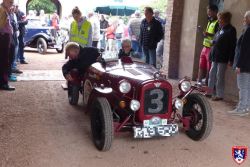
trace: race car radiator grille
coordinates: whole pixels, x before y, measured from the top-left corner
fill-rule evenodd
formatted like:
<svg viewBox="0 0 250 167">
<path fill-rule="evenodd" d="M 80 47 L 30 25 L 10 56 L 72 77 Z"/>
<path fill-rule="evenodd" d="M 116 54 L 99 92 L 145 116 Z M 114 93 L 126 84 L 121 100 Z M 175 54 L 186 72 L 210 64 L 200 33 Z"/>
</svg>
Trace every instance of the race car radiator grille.
<svg viewBox="0 0 250 167">
<path fill-rule="evenodd" d="M 168 108 L 168 104 L 169 94 L 167 90 L 165 89 L 157 88 L 153 88 L 155 89 L 149 89 L 145 90 L 144 97 L 144 114 L 146 115 L 159 114 L 163 114 L 167 113 Z"/>
</svg>

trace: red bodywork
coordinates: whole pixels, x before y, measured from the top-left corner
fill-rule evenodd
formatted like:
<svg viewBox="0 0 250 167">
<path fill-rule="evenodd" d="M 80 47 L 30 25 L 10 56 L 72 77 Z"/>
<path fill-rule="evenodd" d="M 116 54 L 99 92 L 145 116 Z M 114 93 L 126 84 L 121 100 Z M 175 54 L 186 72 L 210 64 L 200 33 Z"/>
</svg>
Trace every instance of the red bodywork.
<svg viewBox="0 0 250 167">
<path fill-rule="evenodd" d="M 153 66 L 134 60 L 122 60 L 117 59 L 113 60 L 109 60 L 104 62 L 97 62 L 91 65 L 86 72 L 83 78 L 79 80 L 78 84 L 82 86 L 83 97 L 84 95 L 84 88 L 85 82 L 90 82 L 92 87 L 88 100 L 87 104 L 90 109 L 94 98 L 101 97 L 105 97 L 109 102 L 111 107 L 114 114 L 114 119 L 115 131 L 118 132 L 126 128 L 130 128 L 134 126 L 142 125 L 144 120 L 148 120 L 155 116 L 166 119 L 170 121 L 170 123 L 173 122 L 173 112 L 172 87 L 170 83 L 162 76 L 159 73 Z M 128 93 L 124 94 L 119 91 L 119 83 L 124 80 L 128 81 L 131 85 L 131 89 Z M 140 109 L 135 112 L 130 109 L 129 104 L 132 99 L 138 100 L 140 103 Z M 119 104 L 121 101 L 125 101 L 125 107 L 121 108 Z M 155 98 L 161 102 L 154 102 Z M 160 103 L 160 107 L 156 106 Z"/>
</svg>

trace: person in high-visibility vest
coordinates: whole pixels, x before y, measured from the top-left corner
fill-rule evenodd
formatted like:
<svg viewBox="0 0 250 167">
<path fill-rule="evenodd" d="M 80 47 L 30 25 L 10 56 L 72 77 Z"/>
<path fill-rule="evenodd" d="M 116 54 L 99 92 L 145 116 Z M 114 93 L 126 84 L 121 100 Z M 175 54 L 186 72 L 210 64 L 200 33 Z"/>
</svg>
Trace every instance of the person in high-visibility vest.
<svg viewBox="0 0 250 167">
<path fill-rule="evenodd" d="M 70 40 L 71 42 L 75 42 L 79 44 L 80 46 L 84 47 L 88 46 L 88 47 L 92 46 L 92 27 L 90 22 L 88 21 L 87 21 L 86 17 L 83 17 L 81 12 L 78 7 L 75 7 L 72 11 L 72 15 L 74 19 L 75 20 L 71 23 L 70 32 Z"/>
<path fill-rule="evenodd" d="M 219 29 L 219 26 L 217 18 L 218 8 L 216 5 L 210 5 L 207 7 L 208 23 L 206 29 L 203 33 L 204 37 L 203 44 L 203 48 L 201 52 L 200 57 L 199 67 L 197 83 L 200 84 L 202 84 L 202 80 L 204 77 L 206 78 L 205 83 L 206 86 L 208 82 L 209 71 L 211 67 L 211 63 L 209 60 L 209 56 L 211 48 L 213 44 L 213 40 L 214 36 Z"/>
</svg>

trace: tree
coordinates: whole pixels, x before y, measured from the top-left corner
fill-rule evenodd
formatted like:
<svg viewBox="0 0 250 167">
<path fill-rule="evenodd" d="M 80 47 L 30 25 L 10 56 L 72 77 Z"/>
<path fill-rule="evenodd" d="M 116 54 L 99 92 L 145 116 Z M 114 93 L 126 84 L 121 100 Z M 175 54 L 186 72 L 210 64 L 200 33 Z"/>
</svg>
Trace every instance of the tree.
<svg viewBox="0 0 250 167">
<path fill-rule="evenodd" d="M 161 15 L 163 15 L 165 18 L 167 5 L 168 0 L 153 0 L 147 4 L 144 4 L 144 5 L 140 7 L 141 11 L 143 11 L 144 7 L 148 6 L 153 8 L 154 9 L 158 9 L 160 11 Z"/>
<path fill-rule="evenodd" d="M 38 13 L 40 10 L 44 10 L 46 14 L 47 13 L 52 13 L 57 9 L 54 3 L 50 0 L 32 0 L 28 5 L 28 10 L 36 10 Z"/>
</svg>

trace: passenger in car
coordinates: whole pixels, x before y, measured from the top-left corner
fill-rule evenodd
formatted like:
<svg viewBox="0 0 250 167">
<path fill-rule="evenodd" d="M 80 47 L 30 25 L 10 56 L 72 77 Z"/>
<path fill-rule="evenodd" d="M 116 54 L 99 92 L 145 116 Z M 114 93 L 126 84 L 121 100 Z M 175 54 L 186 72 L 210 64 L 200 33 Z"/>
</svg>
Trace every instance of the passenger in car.
<svg viewBox="0 0 250 167">
<path fill-rule="evenodd" d="M 83 76 L 88 67 L 95 62 L 100 55 L 100 54 L 97 48 L 91 47 L 82 47 L 78 44 L 75 42 L 70 42 L 66 45 L 65 50 L 66 57 L 69 57 L 69 60 L 63 65 L 62 70 L 64 76 L 67 81 L 73 81 L 73 77 L 71 76 L 71 72 L 74 71 L 78 73 L 79 75 Z"/>
<path fill-rule="evenodd" d="M 118 57 L 119 58 L 126 56 L 129 56 L 135 58 L 140 58 L 140 55 L 132 49 L 132 44 L 130 39 L 123 39 L 122 42 L 122 48 L 119 50 Z"/>
</svg>

